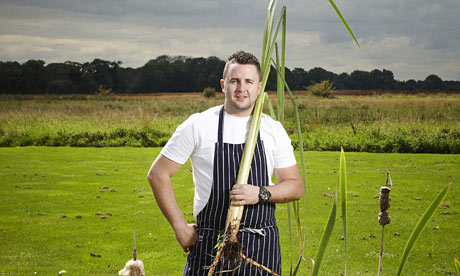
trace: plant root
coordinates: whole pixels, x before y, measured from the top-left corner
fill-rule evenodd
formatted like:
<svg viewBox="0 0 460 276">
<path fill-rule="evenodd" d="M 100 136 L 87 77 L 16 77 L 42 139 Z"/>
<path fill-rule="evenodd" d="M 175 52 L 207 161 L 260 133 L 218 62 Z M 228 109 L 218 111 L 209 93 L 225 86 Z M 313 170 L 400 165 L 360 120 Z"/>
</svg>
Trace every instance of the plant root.
<svg viewBox="0 0 460 276">
<path fill-rule="evenodd" d="M 210 267 L 208 272 L 208 276 L 213 275 L 218 263 L 221 258 L 232 265 L 234 267 L 233 271 L 234 270 L 238 269 L 242 262 L 242 251 L 241 244 L 237 241 L 232 241 L 224 240 L 218 248 L 217 254 L 214 258 L 213 262 Z"/>
<path fill-rule="evenodd" d="M 229 262 L 232 264 L 239 265 L 241 262 L 241 258 L 242 250 L 241 245 L 237 240 L 236 242 L 232 241 L 227 241 L 226 245 L 223 249 L 223 256 L 224 260 Z"/>
<path fill-rule="evenodd" d="M 228 224 L 225 233 L 225 238 L 219 246 L 215 257 L 210 267 L 208 272 L 208 276 L 212 276 L 214 272 L 218 263 L 222 257 L 226 260 L 234 263 L 239 264 L 241 259 L 239 256 L 241 252 L 241 245 L 239 244 L 237 236 L 238 230 L 235 230 L 232 226 L 232 224 Z"/>
<path fill-rule="evenodd" d="M 224 240 L 219 247 L 216 255 L 214 258 L 213 262 L 209 268 L 208 275 L 209 276 L 213 275 L 215 271 L 216 267 L 218 263 L 221 258 L 233 264 L 234 268 L 225 272 L 233 271 L 237 270 L 242 264 L 244 262 L 248 263 L 271 274 L 272 275 L 279 276 L 281 275 L 275 272 L 270 269 L 246 256 L 242 251 L 241 244 L 237 241 L 230 241 Z M 224 272 L 224 271 L 220 271 L 220 272 Z"/>
<path fill-rule="evenodd" d="M 208 272 L 208 276 L 209 276 L 213 275 L 217 265 L 220 259 L 223 252 L 223 248 L 225 247 L 226 243 L 225 239 L 220 245 L 218 248 L 216 255 L 214 258 L 212 263 L 210 267 Z"/>
<path fill-rule="evenodd" d="M 264 266 L 258 263 L 245 255 L 241 252 L 241 259 L 269 273 L 275 276 L 279 276 L 281 275 Z"/>
</svg>

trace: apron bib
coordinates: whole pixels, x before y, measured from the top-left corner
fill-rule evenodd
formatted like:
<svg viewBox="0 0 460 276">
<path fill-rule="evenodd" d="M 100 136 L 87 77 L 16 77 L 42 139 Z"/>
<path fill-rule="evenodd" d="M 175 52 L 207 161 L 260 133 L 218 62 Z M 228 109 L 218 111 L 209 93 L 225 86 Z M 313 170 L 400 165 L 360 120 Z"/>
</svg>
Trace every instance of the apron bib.
<svg viewBox="0 0 460 276">
<path fill-rule="evenodd" d="M 245 144 L 233 144 L 223 143 L 224 106 L 219 112 L 218 138 L 214 151 L 213 182 L 210 196 L 206 205 L 197 217 L 198 235 L 200 240 L 190 249 L 183 275 L 207 275 L 209 267 L 217 251 L 216 245 L 220 242 L 224 231 L 227 214 L 230 204 L 230 192 L 236 180 L 240 162 Z M 238 237 L 243 253 L 248 257 L 278 273 L 281 274 L 281 258 L 278 229 L 276 225 L 275 212 L 275 203 L 260 203 L 252 205 L 245 205 Z M 257 186 L 269 186 L 269 181 L 264 147 L 259 133 L 249 176 L 248 183 Z M 243 275 L 247 276 L 270 275 L 266 272 L 252 265 L 243 262 L 237 270 L 227 272 L 222 275 Z M 234 269 L 233 265 L 221 258 L 215 272 L 216 276 L 221 271 L 226 271 Z"/>
</svg>

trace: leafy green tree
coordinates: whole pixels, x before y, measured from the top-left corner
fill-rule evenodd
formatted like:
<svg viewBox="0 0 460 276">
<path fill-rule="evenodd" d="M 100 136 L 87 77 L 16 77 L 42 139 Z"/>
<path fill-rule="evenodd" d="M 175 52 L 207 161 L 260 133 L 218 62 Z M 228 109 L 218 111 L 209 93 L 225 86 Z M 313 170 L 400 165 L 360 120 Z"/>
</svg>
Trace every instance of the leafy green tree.
<svg viewBox="0 0 460 276">
<path fill-rule="evenodd" d="M 414 79 L 410 79 L 406 81 L 405 82 L 404 89 L 411 90 L 416 90 L 418 88 L 417 83 Z"/>
<path fill-rule="evenodd" d="M 349 83 L 349 89 L 372 89 L 373 85 L 372 84 L 372 78 L 370 73 L 366 71 L 356 70 L 350 74 Z"/>
<path fill-rule="evenodd" d="M 216 89 L 220 89 L 220 79 L 215 73 L 211 73 L 208 77 L 208 86 Z"/>
<path fill-rule="evenodd" d="M 76 87 L 73 82 L 68 79 L 60 79 L 49 82 L 49 84 L 47 90 L 48 93 L 53 94 L 73 94 L 78 92 Z"/>
<path fill-rule="evenodd" d="M 21 73 L 21 65 L 17 62 L 0 62 L 0 93 L 20 93 Z"/>
<path fill-rule="evenodd" d="M 44 61 L 40 60 L 29 60 L 21 65 L 20 89 L 22 93 L 29 93 L 33 94 L 44 93 L 46 92 L 47 85 L 46 70 L 45 72 Z"/>
<path fill-rule="evenodd" d="M 432 74 L 428 75 L 424 81 L 424 86 L 423 84 L 424 89 L 429 90 L 439 90 L 444 89 L 444 85 L 442 79 L 436 75 Z"/>
<path fill-rule="evenodd" d="M 386 90 L 390 90 L 395 89 L 396 85 L 396 81 L 395 81 L 393 72 L 389 70 L 383 69 L 382 74 L 383 82 L 383 86 L 382 88 Z"/>
<path fill-rule="evenodd" d="M 349 80 L 350 76 L 349 74 L 344 72 L 337 76 L 337 79 L 334 79 L 333 82 L 337 89 L 349 89 Z"/>
<path fill-rule="evenodd" d="M 368 77 L 369 77 L 369 85 L 368 89 L 382 89 L 384 81 L 383 80 L 383 72 L 377 69 L 375 69 L 371 71 Z"/>
</svg>

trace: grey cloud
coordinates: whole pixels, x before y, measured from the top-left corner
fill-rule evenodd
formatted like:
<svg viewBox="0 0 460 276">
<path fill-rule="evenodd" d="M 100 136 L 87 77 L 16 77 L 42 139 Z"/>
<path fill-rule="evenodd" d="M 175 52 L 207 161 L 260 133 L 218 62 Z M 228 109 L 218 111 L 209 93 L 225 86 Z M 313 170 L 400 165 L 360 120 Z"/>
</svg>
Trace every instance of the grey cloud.
<svg viewBox="0 0 460 276">
<path fill-rule="evenodd" d="M 214 55 L 224 59 L 233 50 L 246 49 L 259 54 L 266 8 L 268 0 L 193 0 L 133 0 L 129 1 L 115 0 L 96 1 L 78 0 L 20 0 L 10 1 L 0 0 L 0 60 L 39 58 L 56 61 L 63 60 L 88 61 L 96 57 L 112 60 L 122 60 L 126 66 L 139 66 L 160 54 L 198 56 Z M 337 72 L 386 67 L 394 72 L 396 77 L 403 79 L 408 77 L 422 79 L 431 73 L 439 74 L 443 79 L 458 79 L 460 75 L 460 66 L 452 61 L 460 59 L 460 0 L 433 1 L 429 0 L 380 1 L 374 0 L 335 0 L 359 40 L 362 48 L 357 48 L 328 2 L 319 0 L 285 0 L 279 2 L 277 15 L 283 5 L 288 5 L 288 46 L 287 67 L 301 67 L 307 69 L 318 66 Z"/>
</svg>

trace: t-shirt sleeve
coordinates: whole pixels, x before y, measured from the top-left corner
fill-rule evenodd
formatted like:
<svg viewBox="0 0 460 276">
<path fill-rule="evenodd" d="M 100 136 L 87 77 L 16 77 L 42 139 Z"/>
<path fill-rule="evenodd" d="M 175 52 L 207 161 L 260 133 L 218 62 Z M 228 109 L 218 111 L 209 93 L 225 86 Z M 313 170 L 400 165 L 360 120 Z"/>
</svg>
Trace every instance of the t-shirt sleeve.
<svg viewBox="0 0 460 276">
<path fill-rule="evenodd" d="M 296 165 L 296 161 L 291 141 L 286 131 L 281 123 L 277 122 L 278 124 L 278 130 L 276 133 L 276 150 L 274 168 L 284 168 Z"/>
<path fill-rule="evenodd" d="M 195 134 L 193 122 L 193 115 L 190 117 L 180 125 L 177 128 L 167 143 L 163 148 L 160 153 L 164 156 L 173 161 L 180 164 L 184 164 L 192 154 L 195 150 L 196 144 Z"/>
</svg>

